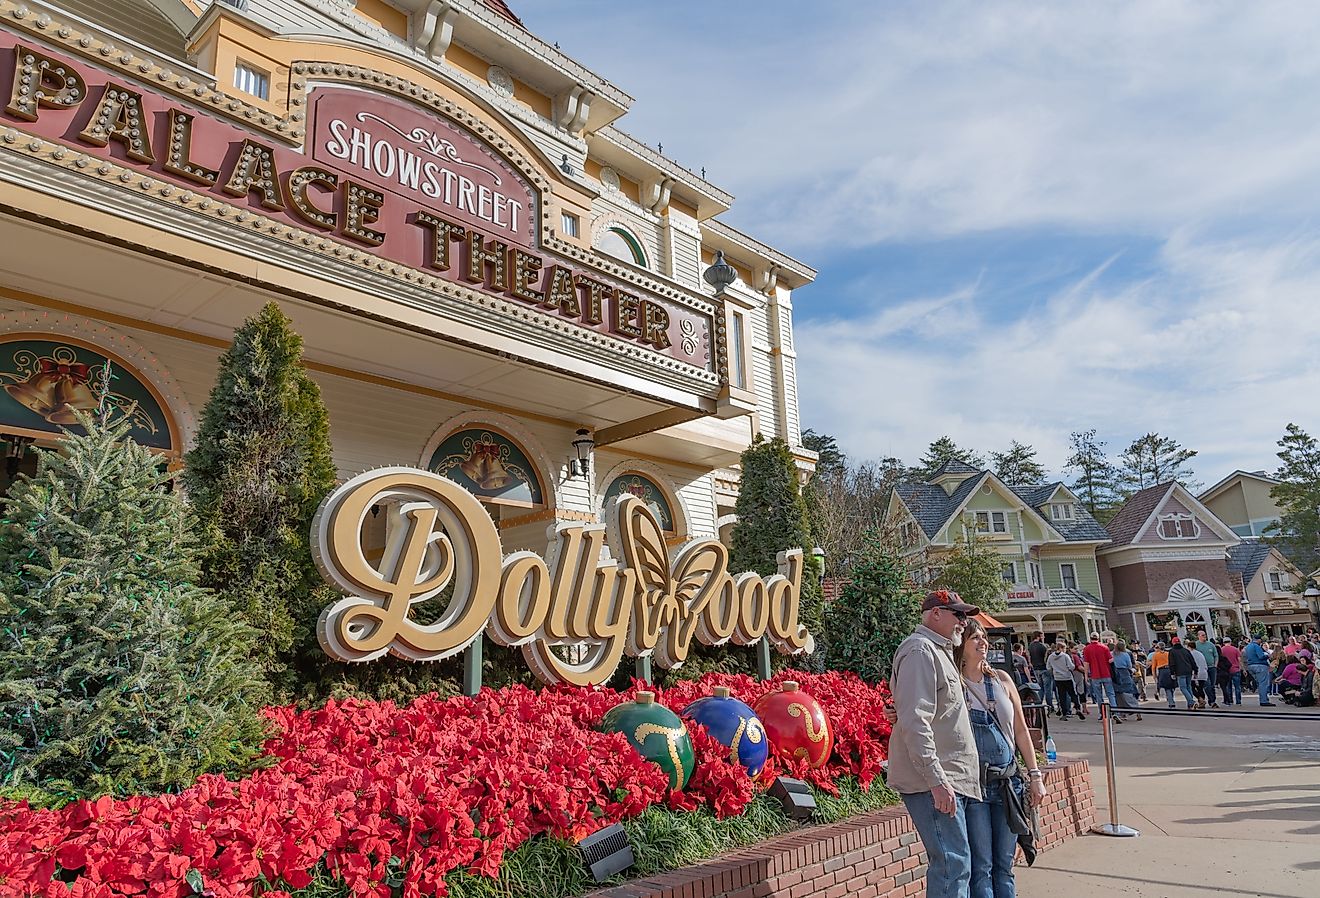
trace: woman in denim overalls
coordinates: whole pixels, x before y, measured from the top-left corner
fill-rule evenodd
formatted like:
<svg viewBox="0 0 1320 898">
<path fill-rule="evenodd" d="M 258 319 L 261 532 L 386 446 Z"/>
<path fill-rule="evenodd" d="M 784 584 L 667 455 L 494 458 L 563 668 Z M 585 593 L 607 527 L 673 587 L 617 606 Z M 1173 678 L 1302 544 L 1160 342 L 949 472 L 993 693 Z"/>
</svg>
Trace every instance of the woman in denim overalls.
<svg viewBox="0 0 1320 898">
<path fill-rule="evenodd" d="M 983 627 L 974 619 L 970 619 L 963 634 L 962 643 L 955 651 L 955 660 L 963 676 L 970 719 L 982 769 L 1012 767 L 1015 759 L 1015 742 L 1028 774 L 1030 804 L 1037 807 L 1045 797 L 1043 774 L 1037 767 L 1035 751 L 1016 690 L 1009 675 L 988 666 L 985 659 L 989 643 Z M 966 818 L 972 857 L 970 898 L 1015 898 L 1013 863 L 1017 848 L 1017 837 L 1010 828 L 1002 798 L 1002 784 L 996 780 L 983 784 L 983 801 L 966 801 Z M 1013 787 L 1020 796 L 1027 787 L 1021 775 L 1013 775 Z"/>
</svg>

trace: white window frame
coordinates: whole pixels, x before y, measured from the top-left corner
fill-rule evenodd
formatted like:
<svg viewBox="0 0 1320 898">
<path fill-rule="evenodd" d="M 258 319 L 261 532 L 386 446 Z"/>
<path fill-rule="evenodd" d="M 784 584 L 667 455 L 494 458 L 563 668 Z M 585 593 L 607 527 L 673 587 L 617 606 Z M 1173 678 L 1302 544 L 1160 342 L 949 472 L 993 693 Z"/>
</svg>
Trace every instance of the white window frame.
<svg viewBox="0 0 1320 898">
<path fill-rule="evenodd" d="M 1035 561 L 1028 561 L 1028 569 L 1030 581 L 1030 585 L 1035 588 L 1041 588 L 1043 584 L 1042 569 L 1040 564 Z"/>
<path fill-rule="evenodd" d="M 561 211 L 561 231 L 563 236 L 576 238 L 580 237 L 580 217 L 567 211 Z"/>
<path fill-rule="evenodd" d="M 271 77 L 270 73 L 256 66 L 241 60 L 236 60 L 233 79 L 234 87 L 241 92 L 269 102 L 270 96 L 270 87 Z"/>
<path fill-rule="evenodd" d="M 1007 511 L 975 511 L 975 529 L 978 534 L 987 534 L 992 535 L 1008 533 Z"/>
<path fill-rule="evenodd" d="M 746 323 L 744 313 L 730 308 L 729 313 L 730 332 L 729 337 L 729 363 L 734 386 L 745 390 L 748 386 L 746 340 Z"/>
<path fill-rule="evenodd" d="M 1061 562 L 1059 565 L 1061 587 L 1069 589 L 1078 589 L 1077 566 L 1075 562 Z M 1070 569 L 1072 584 L 1068 584 L 1069 577 L 1065 576 L 1064 569 L 1066 568 Z"/>
<path fill-rule="evenodd" d="M 1015 560 L 1014 561 L 1001 562 L 1001 578 L 1006 584 L 1013 585 L 1018 582 L 1017 564 Z"/>
<path fill-rule="evenodd" d="M 1195 539 L 1199 537 L 1201 532 L 1200 524 L 1194 515 L 1186 513 L 1174 513 L 1159 516 L 1157 520 L 1157 534 L 1159 538 L 1166 541 Z M 1172 536 L 1165 533 L 1165 528 L 1166 523 L 1173 523 L 1177 535 Z"/>
<path fill-rule="evenodd" d="M 1052 520 L 1063 521 L 1070 521 L 1075 519 L 1073 503 L 1051 503 L 1051 516 Z"/>
<path fill-rule="evenodd" d="M 1270 592 L 1284 592 L 1289 591 L 1291 584 L 1291 578 L 1288 572 L 1280 570 L 1272 570 L 1266 573 Z"/>
</svg>

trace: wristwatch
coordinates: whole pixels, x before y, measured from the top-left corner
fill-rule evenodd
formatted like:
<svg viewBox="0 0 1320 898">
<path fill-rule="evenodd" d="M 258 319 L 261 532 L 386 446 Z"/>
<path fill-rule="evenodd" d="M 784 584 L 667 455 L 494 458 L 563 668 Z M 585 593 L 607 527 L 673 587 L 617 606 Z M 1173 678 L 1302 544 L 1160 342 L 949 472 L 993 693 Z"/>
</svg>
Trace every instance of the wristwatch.
<svg viewBox="0 0 1320 898">
<path fill-rule="evenodd" d="M 1044 772 L 1040 768 L 1036 768 L 1028 771 L 1029 776 L 1033 778 L 1043 778 Z"/>
</svg>

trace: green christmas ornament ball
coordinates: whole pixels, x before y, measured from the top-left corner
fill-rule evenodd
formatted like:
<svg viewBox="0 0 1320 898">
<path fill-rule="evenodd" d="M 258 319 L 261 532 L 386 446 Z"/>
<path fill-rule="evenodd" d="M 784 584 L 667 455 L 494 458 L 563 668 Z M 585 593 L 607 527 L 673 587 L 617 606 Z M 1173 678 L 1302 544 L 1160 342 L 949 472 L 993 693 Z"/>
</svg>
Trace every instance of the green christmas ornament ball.
<svg viewBox="0 0 1320 898">
<path fill-rule="evenodd" d="M 694 769 L 694 751 L 687 729 L 681 718 L 667 708 L 655 702 L 654 692 L 642 691 L 637 693 L 635 701 L 619 704 L 605 714 L 599 727 L 602 732 L 621 732 L 642 756 L 660 766 L 669 775 L 671 789 L 683 789 Z"/>
</svg>

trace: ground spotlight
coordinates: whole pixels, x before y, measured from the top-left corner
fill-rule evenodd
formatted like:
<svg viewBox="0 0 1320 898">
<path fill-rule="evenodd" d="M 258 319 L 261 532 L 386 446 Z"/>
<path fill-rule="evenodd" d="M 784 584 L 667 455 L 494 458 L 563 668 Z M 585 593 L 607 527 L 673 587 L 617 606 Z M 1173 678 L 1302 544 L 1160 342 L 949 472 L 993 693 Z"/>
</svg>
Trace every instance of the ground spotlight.
<svg viewBox="0 0 1320 898">
<path fill-rule="evenodd" d="M 617 823 L 598 831 L 582 840 L 578 844 L 583 860 L 595 882 L 602 882 L 633 865 L 635 860 L 631 847 L 628 843 L 625 829 L 621 824 Z"/>
</svg>

